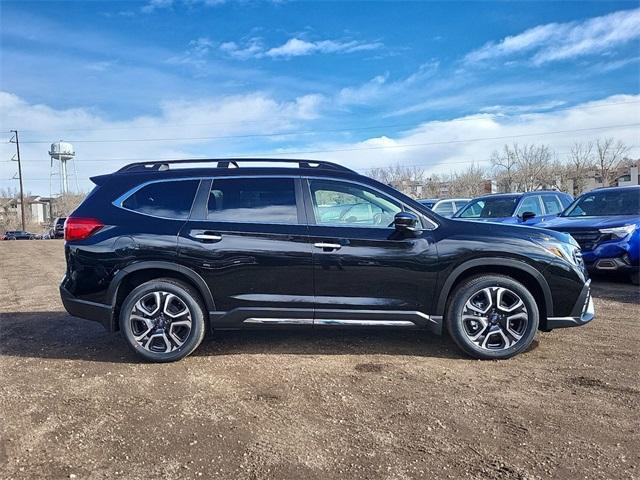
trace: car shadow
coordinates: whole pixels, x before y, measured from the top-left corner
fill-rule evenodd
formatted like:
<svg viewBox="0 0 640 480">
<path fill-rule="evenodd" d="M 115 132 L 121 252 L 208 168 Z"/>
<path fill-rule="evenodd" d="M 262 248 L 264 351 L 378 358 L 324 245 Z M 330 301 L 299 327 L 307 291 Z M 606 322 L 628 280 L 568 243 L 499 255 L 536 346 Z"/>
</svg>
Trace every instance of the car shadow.
<svg viewBox="0 0 640 480">
<path fill-rule="evenodd" d="M 293 327 L 289 329 L 269 329 L 234 331 L 219 331 L 207 336 L 193 356 L 218 356 L 252 354 L 346 355 L 402 355 L 469 360 L 447 336 L 437 336 L 424 331 L 388 329 L 297 329 Z M 67 313 L 58 311 L 16 312 L 0 313 L 0 355 L 30 358 L 77 360 L 116 363 L 137 363 L 141 361 L 127 346 L 119 334 L 106 332 L 99 324 L 71 317 Z"/>
<path fill-rule="evenodd" d="M 605 275 L 603 274 L 592 274 L 592 283 L 591 285 L 593 294 L 596 299 L 600 299 L 619 302 L 623 303 L 640 305 L 640 287 L 631 283 L 626 275 L 614 274 Z"/>
</svg>

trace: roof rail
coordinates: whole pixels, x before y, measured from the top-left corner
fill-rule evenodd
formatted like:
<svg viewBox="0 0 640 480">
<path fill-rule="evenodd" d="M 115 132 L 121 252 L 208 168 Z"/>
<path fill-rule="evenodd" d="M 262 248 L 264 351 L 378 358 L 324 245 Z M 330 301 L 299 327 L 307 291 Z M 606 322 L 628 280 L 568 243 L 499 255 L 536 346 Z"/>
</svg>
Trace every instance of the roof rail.
<svg viewBox="0 0 640 480">
<path fill-rule="evenodd" d="M 170 160 L 163 160 L 155 162 L 139 162 L 128 164 L 117 171 L 120 172 L 143 171 L 164 171 L 169 170 L 170 165 L 179 164 L 177 165 L 200 163 L 215 163 L 215 168 L 240 168 L 240 164 L 245 162 L 256 163 L 287 163 L 296 164 L 300 168 L 318 168 L 334 170 L 355 173 L 354 171 L 346 167 L 331 162 L 320 160 L 314 160 L 267 158 L 223 158 L 219 159 L 192 159 Z"/>
</svg>

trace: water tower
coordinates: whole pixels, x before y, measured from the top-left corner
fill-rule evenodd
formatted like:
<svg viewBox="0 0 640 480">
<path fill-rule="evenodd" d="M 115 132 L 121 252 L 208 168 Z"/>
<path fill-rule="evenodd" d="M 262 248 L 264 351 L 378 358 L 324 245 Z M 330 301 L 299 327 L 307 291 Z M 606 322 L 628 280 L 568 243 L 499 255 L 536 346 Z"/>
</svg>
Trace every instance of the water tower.
<svg viewBox="0 0 640 480">
<path fill-rule="evenodd" d="M 59 167 L 59 173 L 61 181 L 61 193 L 65 194 L 69 193 L 68 168 L 67 163 L 75 158 L 75 152 L 72 144 L 63 141 L 59 141 L 51 144 L 49 153 L 51 160 L 51 174 L 54 174 L 53 163 L 54 159 L 60 162 Z"/>
</svg>

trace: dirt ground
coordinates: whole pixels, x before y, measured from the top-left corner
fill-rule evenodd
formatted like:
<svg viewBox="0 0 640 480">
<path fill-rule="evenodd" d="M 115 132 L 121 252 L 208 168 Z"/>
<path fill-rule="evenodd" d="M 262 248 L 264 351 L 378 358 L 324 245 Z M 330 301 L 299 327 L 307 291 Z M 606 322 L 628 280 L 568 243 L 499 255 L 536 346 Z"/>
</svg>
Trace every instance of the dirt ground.
<svg viewBox="0 0 640 480">
<path fill-rule="evenodd" d="M 63 309 L 56 289 L 64 271 L 63 241 L 0 242 L 0 478 L 5 479 L 110 478 L 349 479 L 477 478 L 482 479 L 629 479 L 640 478 L 640 297 L 638 288 L 624 282 L 594 281 L 597 319 L 586 327 L 538 334 L 532 350 L 506 362 L 485 362 L 466 359 L 450 340 L 414 332 L 380 331 L 274 331 L 222 333 L 206 339 L 194 354 L 181 362 L 161 365 L 140 363 L 117 334 L 106 333 L 98 324 L 70 317 Z"/>
</svg>

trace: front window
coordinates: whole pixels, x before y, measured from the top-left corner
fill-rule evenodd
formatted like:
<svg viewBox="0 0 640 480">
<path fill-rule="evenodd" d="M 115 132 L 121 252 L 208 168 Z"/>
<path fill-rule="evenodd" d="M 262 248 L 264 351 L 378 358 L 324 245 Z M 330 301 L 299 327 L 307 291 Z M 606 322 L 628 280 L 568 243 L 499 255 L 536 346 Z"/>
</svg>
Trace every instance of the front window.
<svg viewBox="0 0 640 480">
<path fill-rule="evenodd" d="M 535 214 L 537 216 L 543 215 L 542 208 L 540 202 L 540 198 L 537 194 L 533 196 L 529 196 L 524 198 L 518 208 L 516 215 L 521 216 L 526 212 L 530 212 Z"/>
<path fill-rule="evenodd" d="M 640 192 L 636 189 L 631 189 L 627 190 L 612 190 L 608 191 L 604 190 L 591 192 L 580 197 L 563 213 L 563 216 L 571 217 L 590 216 L 634 215 L 640 215 Z"/>
<path fill-rule="evenodd" d="M 563 210 L 563 208 L 557 196 L 552 194 L 547 194 L 541 196 L 545 209 L 547 215 L 551 215 L 558 214 Z"/>
<path fill-rule="evenodd" d="M 319 180 L 309 180 L 316 223 L 320 225 L 340 225 L 358 227 L 387 227 L 392 224 L 395 214 L 401 211 L 400 207 L 380 194 L 363 186 L 342 182 Z"/>
<path fill-rule="evenodd" d="M 243 223 L 265 223 L 298 224 L 294 178 L 225 178 L 214 179 L 212 185 L 208 201 L 208 212 L 207 219 L 211 221 Z"/>
<path fill-rule="evenodd" d="M 518 201 L 518 196 L 508 196 L 506 197 L 494 197 L 472 200 L 460 213 L 457 217 L 462 218 L 499 218 L 512 216 Z"/>
</svg>

